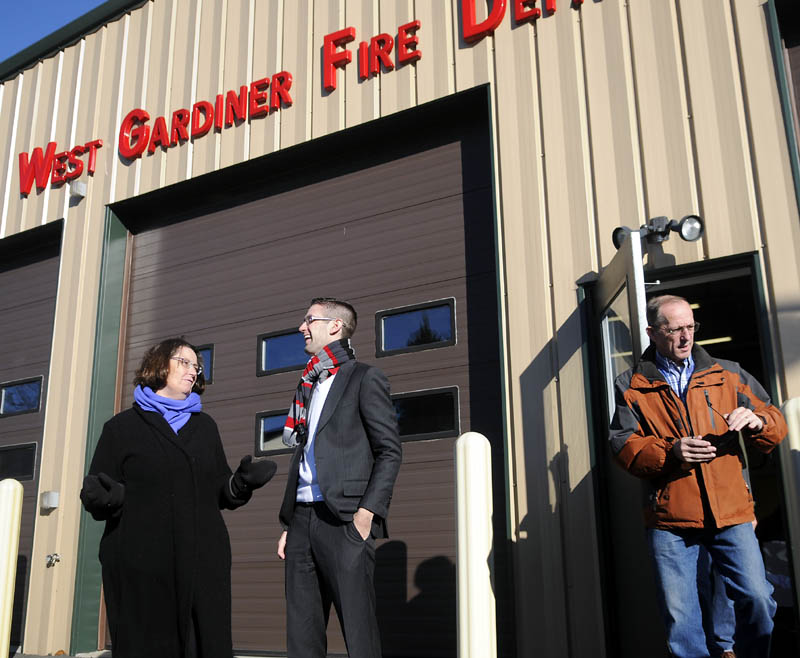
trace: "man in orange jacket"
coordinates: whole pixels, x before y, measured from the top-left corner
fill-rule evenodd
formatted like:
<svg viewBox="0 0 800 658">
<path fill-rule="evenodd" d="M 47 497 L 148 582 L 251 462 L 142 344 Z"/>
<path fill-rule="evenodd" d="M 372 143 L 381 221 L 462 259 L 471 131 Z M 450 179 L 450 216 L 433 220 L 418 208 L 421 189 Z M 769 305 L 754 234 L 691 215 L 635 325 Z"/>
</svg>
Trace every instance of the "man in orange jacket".
<svg viewBox="0 0 800 658">
<path fill-rule="evenodd" d="M 737 610 L 737 656 L 768 656 L 775 604 L 751 522 L 755 519 L 752 495 L 743 477 L 739 432 L 747 445 L 766 453 L 770 451 L 787 435 L 786 423 L 779 410 L 772 405 L 762 386 L 735 362 L 714 359 L 693 340 L 699 326 L 688 302 L 679 296 L 665 295 L 650 300 L 647 307 L 648 334 L 652 342 L 636 367 L 620 375 L 615 382 L 616 407 L 609 436 L 615 460 L 629 472 L 647 482 L 648 496 L 644 510 L 648 543 L 656 574 L 660 605 L 672 654 L 678 657 L 708 656 L 697 588 L 697 567 L 699 547 L 704 546 L 726 581 L 728 593 Z"/>
</svg>

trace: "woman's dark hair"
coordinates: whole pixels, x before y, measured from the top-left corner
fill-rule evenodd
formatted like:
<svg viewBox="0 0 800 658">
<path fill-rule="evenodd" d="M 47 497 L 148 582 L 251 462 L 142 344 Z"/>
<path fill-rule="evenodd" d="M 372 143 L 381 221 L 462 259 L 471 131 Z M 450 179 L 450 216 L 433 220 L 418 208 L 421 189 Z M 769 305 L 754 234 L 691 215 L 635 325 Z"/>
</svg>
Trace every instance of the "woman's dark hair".
<svg viewBox="0 0 800 658">
<path fill-rule="evenodd" d="M 187 341 L 182 336 L 165 340 L 147 350 L 143 357 L 139 368 L 135 373 L 134 386 L 149 387 L 155 392 L 165 387 L 170 365 L 170 359 L 183 347 L 187 347 L 195 352 L 201 367 L 202 363 L 201 357 L 196 347 Z M 199 373 L 191 390 L 201 395 L 205 389 L 205 382 L 204 373 Z"/>
</svg>

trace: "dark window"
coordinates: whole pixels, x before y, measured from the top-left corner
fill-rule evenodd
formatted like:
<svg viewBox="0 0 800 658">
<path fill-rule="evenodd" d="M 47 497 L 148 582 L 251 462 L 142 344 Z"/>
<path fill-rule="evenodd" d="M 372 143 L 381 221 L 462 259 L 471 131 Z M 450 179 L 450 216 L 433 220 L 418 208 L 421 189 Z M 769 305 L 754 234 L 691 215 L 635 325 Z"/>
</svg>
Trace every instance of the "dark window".
<svg viewBox="0 0 800 658">
<path fill-rule="evenodd" d="M 302 334 L 295 329 L 262 334 L 258 336 L 258 359 L 257 372 L 258 376 L 300 369 L 307 363 L 309 357 L 304 350 L 305 342 Z"/>
<path fill-rule="evenodd" d="M 34 379 L 22 381 L 12 382 L 0 385 L 0 417 L 25 413 L 38 412 L 40 408 L 41 397 L 42 377 Z"/>
<path fill-rule="evenodd" d="M 255 455 L 273 454 L 277 452 L 291 451 L 282 442 L 282 435 L 288 413 L 288 409 L 262 412 L 256 415 Z"/>
<path fill-rule="evenodd" d="M 207 345 L 197 346 L 197 353 L 203 368 L 203 373 L 206 384 L 210 384 L 213 383 L 214 360 L 214 347 L 212 343 L 211 345 Z"/>
<path fill-rule="evenodd" d="M 4 447 L 0 448 L 0 480 L 8 478 L 12 478 L 18 480 L 32 480 L 34 476 L 37 443 L 29 443 L 18 445 Z"/>
<path fill-rule="evenodd" d="M 417 351 L 454 345 L 456 341 L 454 298 L 382 311 L 376 313 L 376 357 L 399 353 Z"/>
<path fill-rule="evenodd" d="M 439 438 L 458 435 L 460 431 L 458 390 L 457 386 L 438 389 L 432 389 L 392 395 L 392 399 L 397 415 L 399 434 L 402 440 L 415 440 Z"/>
</svg>

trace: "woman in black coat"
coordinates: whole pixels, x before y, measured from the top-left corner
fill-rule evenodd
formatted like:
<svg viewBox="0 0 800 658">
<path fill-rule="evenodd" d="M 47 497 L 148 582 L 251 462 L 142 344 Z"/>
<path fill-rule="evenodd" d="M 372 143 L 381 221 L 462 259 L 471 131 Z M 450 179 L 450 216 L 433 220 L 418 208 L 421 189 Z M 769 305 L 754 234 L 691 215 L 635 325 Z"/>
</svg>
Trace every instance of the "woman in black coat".
<svg viewBox="0 0 800 658">
<path fill-rule="evenodd" d="M 229 537 L 219 509 L 234 509 L 248 502 L 254 489 L 264 485 L 275 474 L 275 462 L 244 457 L 233 475 L 226 460 L 215 422 L 201 410 L 200 396 L 205 386 L 196 348 L 181 338 L 166 340 L 147 351 L 135 378 L 134 405 L 106 422 L 81 492 L 81 500 L 94 519 L 106 521 L 99 554 L 114 658 L 232 658 L 230 577 L 231 557 Z"/>
</svg>

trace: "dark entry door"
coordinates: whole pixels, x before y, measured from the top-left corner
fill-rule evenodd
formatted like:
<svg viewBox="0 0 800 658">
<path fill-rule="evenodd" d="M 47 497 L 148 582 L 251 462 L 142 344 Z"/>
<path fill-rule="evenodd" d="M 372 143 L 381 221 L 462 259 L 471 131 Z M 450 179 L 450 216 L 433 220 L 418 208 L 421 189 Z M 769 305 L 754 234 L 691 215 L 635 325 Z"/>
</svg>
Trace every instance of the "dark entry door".
<svg viewBox="0 0 800 658">
<path fill-rule="evenodd" d="M 666 643 L 656 604 L 654 582 L 645 544 L 638 481 L 612 463 L 606 439 L 608 417 L 613 409 L 608 387 L 604 385 L 603 394 L 597 396 L 602 413 L 598 413 L 598 461 L 602 464 L 601 515 L 604 531 L 608 641 L 610 654 L 620 656 L 667 656 Z M 663 294 L 674 294 L 684 297 L 692 304 L 695 316 L 703 328 L 694 339 L 714 357 L 737 361 L 761 382 L 774 399 L 776 386 L 759 267 L 755 255 L 748 254 L 699 263 L 654 270 L 642 270 L 645 298 Z M 756 503 L 757 534 L 778 605 L 773 638 L 772 656 L 796 655 L 797 651 L 797 626 L 788 545 L 778 450 L 766 456 L 756 451 L 748 451 L 749 474 Z M 634 314 L 634 304 L 641 304 L 641 294 L 629 308 L 624 301 L 615 306 L 594 306 L 596 325 L 602 338 L 595 349 L 605 367 L 606 384 L 613 381 L 610 376 L 633 365 L 634 351 L 625 318 Z M 614 318 L 614 329 L 604 331 L 602 323 L 609 314 Z M 609 350 L 615 341 L 621 348 Z"/>
</svg>

